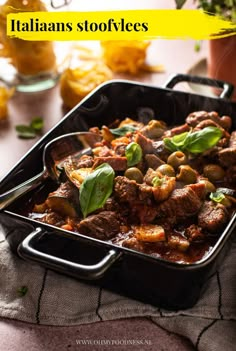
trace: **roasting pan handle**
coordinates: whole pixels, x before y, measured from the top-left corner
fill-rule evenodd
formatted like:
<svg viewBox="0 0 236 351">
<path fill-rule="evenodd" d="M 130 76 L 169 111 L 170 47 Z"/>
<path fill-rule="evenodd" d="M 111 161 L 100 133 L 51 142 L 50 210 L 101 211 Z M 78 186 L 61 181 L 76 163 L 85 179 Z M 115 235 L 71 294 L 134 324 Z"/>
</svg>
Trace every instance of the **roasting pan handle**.
<svg viewBox="0 0 236 351">
<path fill-rule="evenodd" d="M 99 262 L 95 264 L 91 265 L 84 265 L 73 262 L 42 252 L 35 248 L 35 244 L 42 235 L 44 231 L 40 228 L 38 228 L 30 234 L 22 241 L 18 247 L 18 252 L 19 256 L 26 260 L 33 261 L 43 265 L 50 269 L 58 271 L 67 275 L 70 275 L 79 278 L 89 280 L 95 280 L 101 278 L 116 260 L 120 257 L 121 253 L 114 250 L 110 250 L 104 258 Z"/>
<path fill-rule="evenodd" d="M 176 84 L 183 82 L 187 82 L 210 86 L 217 88 L 223 89 L 222 93 L 220 94 L 220 98 L 227 98 L 229 99 L 231 97 L 234 90 L 234 86 L 230 83 L 224 81 L 208 78 L 206 77 L 194 76 L 186 74 L 173 74 L 164 85 L 164 88 L 168 88 L 172 89 Z"/>
</svg>

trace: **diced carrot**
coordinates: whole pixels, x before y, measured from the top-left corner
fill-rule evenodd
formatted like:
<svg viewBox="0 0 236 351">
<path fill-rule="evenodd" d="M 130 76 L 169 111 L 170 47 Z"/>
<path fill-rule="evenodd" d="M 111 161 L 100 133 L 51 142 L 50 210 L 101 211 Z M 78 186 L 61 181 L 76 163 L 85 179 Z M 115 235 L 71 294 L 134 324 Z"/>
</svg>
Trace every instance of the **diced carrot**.
<svg viewBox="0 0 236 351">
<path fill-rule="evenodd" d="M 73 229 L 73 227 L 69 224 L 65 224 L 60 227 L 65 230 L 72 231 Z"/>
</svg>

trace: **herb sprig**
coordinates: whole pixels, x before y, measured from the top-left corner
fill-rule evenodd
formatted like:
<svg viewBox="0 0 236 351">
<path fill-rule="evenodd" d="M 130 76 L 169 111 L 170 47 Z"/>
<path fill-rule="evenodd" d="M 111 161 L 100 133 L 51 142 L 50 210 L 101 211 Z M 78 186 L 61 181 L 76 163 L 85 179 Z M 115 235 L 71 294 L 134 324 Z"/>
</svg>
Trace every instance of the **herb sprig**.
<svg viewBox="0 0 236 351">
<path fill-rule="evenodd" d="M 116 136 L 123 136 L 130 132 L 132 133 L 133 132 L 137 130 L 138 128 L 134 126 L 130 125 L 125 125 L 123 126 L 118 128 L 112 129 L 110 129 L 111 133 Z"/>
<path fill-rule="evenodd" d="M 85 178 L 80 188 L 80 194 L 79 198 L 81 210 L 83 214 L 84 218 L 90 213 L 100 208 L 102 208 L 108 198 L 111 194 L 113 190 L 113 184 L 115 173 L 112 167 L 108 163 L 104 163 L 99 166 L 91 173 Z"/>
<path fill-rule="evenodd" d="M 18 297 L 23 297 L 27 294 L 28 290 L 28 287 L 26 286 L 22 286 L 17 289 L 17 294 L 20 296 Z"/>
<path fill-rule="evenodd" d="M 19 124 L 21 125 L 16 125 L 15 127 L 17 134 L 18 137 L 24 139 L 32 139 L 41 134 L 43 129 L 44 123 L 43 119 L 40 117 L 34 117 L 31 121 L 29 125 Z"/>
<path fill-rule="evenodd" d="M 130 142 L 132 143 L 128 144 L 125 150 L 125 155 L 127 159 L 127 163 L 128 167 L 131 167 L 137 164 L 141 161 L 142 157 L 142 150 L 141 146 L 138 143 L 134 142 Z"/>
<path fill-rule="evenodd" d="M 189 152 L 193 154 L 198 154 L 203 152 L 216 145 L 219 140 L 221 139 L 222 135 L 222 131 L 218 128 L 213 126 L 209 126 L 201 130 L 193 132 L 192 131 L 186 132 L 176 135 L 171 138 L 164 138 L 164 146 L 172 152 L 177 151 Z"/>
</svg>

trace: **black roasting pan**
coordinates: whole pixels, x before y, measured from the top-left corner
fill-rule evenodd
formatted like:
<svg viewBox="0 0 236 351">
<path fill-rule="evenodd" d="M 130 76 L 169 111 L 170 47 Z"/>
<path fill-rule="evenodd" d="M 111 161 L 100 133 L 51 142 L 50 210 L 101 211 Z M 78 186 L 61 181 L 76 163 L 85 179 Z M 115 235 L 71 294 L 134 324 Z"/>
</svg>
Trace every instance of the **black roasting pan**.
<svg viewBox="0 0 236 351">
<path fill-rule="evenodd" d="M 29 219 L 22 211 L 32 199 L 32 191 L 28 193 L 16 200 L 4 210 L 0 211 L 0 223 L 5 236 L 12 250 L 27 260 L 33 261 L 64 274 L 85 280 L 90 284 L 97 284 L 111 290 L 144 302 L 174 310 L 187 308 L 195 304 L 200 295 L 205 282 L 222 260 L 230 241 L 231 234 L 235 226 L 235 214 L 211 251 L 199 261 L 191 264 L 176 263 L 153 257 L 92 238 L 87 237 Z M 100 86 L 95 90 L 70 112 L 25 155 L 0 183 L 0 194 L 5 192 L 40 172 L 42 168 L 42 152 L 45 144 L 57 136 L 74 131 L 86 131 L 89 127 L 107 125 L 118 118 L 130 117 L 146 122 L 154 116 L 165 121 L 170 125 L 181 124 L 189 113 L 198 110 L 214 110 L 223 115 L 230 115 L 233 120 L 233 129 L 236 129 L 236 103 L 229 100 L 233 89 L 231 85 L 224 82 L 199 77 L 177 74 L 170 79 L 164 88 L 156 87 L 128 81 L 111 81 Z M 207 97 L 195 94 L 172 90 L 177 83 L 186 81 L 216 87 L 220 87 L 223 91 L 219 98 Z M 55 186 L 51 180 L 47 179 L 33 190 L 34 196 Z"/>
</svg>

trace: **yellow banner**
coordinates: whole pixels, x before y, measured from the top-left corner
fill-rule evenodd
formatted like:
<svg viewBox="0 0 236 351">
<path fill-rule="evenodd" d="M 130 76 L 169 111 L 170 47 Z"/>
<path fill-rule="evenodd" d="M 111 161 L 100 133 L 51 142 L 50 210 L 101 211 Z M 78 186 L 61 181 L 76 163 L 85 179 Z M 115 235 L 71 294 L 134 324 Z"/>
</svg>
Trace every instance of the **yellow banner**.
<svg viewBox="0 0 236 351">
<path fill-rule="evenodd" d="M 125 11 L 107 11 L 85 12 L 27 12 L 11 13 L 7 15 L 7 34 L 9 37 L 35 41 L 44 40 L 60 41 L 79 40 L 147 40 L 159 38 L 166 39 L 195 39 L 197 40 L 218 38 L 236 34 L 236 24 L 200 10 L 127 10 Z"/>
</svg>

